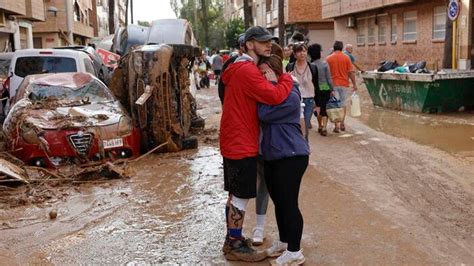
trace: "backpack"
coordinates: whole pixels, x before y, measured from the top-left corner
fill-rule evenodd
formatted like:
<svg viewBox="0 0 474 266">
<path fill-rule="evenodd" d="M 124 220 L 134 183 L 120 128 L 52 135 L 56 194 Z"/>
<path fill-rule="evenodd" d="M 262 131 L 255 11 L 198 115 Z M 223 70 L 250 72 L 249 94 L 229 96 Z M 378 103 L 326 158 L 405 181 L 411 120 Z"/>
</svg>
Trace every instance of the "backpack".
<svg viewBox="0 0 474 266">
<path fill-rule="evenodd" d="M 312 81 L 315 91 L 315 99 L 320 92 L 319 83 L 318 69 L 316 65 L 308 62 L 312 76 Z M 286 66 L 286 72 L 288 73 L 294 70 L 294 69 L 296 62 L 297 61 L 290 63 Z"/>
</svg>

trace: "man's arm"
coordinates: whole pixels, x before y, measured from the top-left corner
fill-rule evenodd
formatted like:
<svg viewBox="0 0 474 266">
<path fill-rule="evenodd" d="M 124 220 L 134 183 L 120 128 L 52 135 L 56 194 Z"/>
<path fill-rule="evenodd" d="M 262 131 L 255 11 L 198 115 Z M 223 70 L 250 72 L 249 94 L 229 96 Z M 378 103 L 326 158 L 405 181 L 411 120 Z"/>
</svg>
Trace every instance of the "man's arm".
<svg viewBox="0 0 474 266">
<path fill-rule="evenodd" d="M 265 79 L 256 66 L 248 64 L 250 65 L 245 66 L 245 76 L 242 77 L 242 88 L 245 94 L 254 99 L 258 102 L 270 105 L 276 105 L 281 103 L 287 98 L 291 91 L 293 83 L 293 81 L 290 75 L 285 73 L 280 76 L 277 84 L 273 85 L 272 83 Z"/>
</svg>

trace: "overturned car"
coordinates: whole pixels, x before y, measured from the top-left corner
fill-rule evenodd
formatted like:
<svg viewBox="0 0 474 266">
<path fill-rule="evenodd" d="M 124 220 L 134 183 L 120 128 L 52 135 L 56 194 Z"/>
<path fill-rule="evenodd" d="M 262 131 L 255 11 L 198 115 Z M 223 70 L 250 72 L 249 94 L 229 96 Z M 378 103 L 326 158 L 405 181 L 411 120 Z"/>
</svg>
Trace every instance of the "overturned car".
<svg viewBox="0 0 474 266">
<path fill-rule="evenodd" d="M 140 132 L 132 126 L 131 119 L 109 90 L 100 80 L 88 73 L 60 73 L 56 74 L 29 75 L 20 86 L 14 100 L 14 104 L 3 125 L 4 132 L 9 140 L 7 146 L 12 153 L 27 164 L 37 166 L 53 168 L 72 163 L 81 165 L 102 161 L 136 157 L 140 151 Z"/>
</svg>

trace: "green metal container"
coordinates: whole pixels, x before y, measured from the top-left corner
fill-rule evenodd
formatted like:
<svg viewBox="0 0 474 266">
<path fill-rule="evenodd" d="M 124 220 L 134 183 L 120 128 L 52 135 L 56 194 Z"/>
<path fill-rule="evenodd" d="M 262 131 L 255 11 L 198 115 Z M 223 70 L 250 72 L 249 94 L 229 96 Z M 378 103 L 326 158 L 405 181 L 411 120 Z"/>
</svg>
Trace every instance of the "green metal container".
<svg viewBox="0 0 474 266">
<path fill-rule="evenodd" d="M 364 80 L 374 105 L 394 109 L 430 113 L 453 112 L 465 110 L 474 109 L 474 71 L 443 71 L 433 74 L 392 73 L 374 72 L 366 72 L 362 74 Z"/>
</svg>

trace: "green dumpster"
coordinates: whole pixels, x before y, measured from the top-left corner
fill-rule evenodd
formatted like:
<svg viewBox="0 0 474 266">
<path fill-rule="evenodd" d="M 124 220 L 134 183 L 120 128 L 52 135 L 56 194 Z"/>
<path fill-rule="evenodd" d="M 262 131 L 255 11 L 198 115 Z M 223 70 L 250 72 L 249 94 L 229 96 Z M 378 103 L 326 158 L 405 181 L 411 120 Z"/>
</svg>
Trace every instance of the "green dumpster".
<svg viewBox="0 0 474 266">
<path fill-rule="evenodd" d="M 446 71 L 444 70 L 437 73 L 427 74 L 399 73 L 369 72 L 362 73 L 362 76 L 374 105 L 394 109 L 430 113 L 453 112 L 474 109 L 474 71 Z"/>
</svg>

